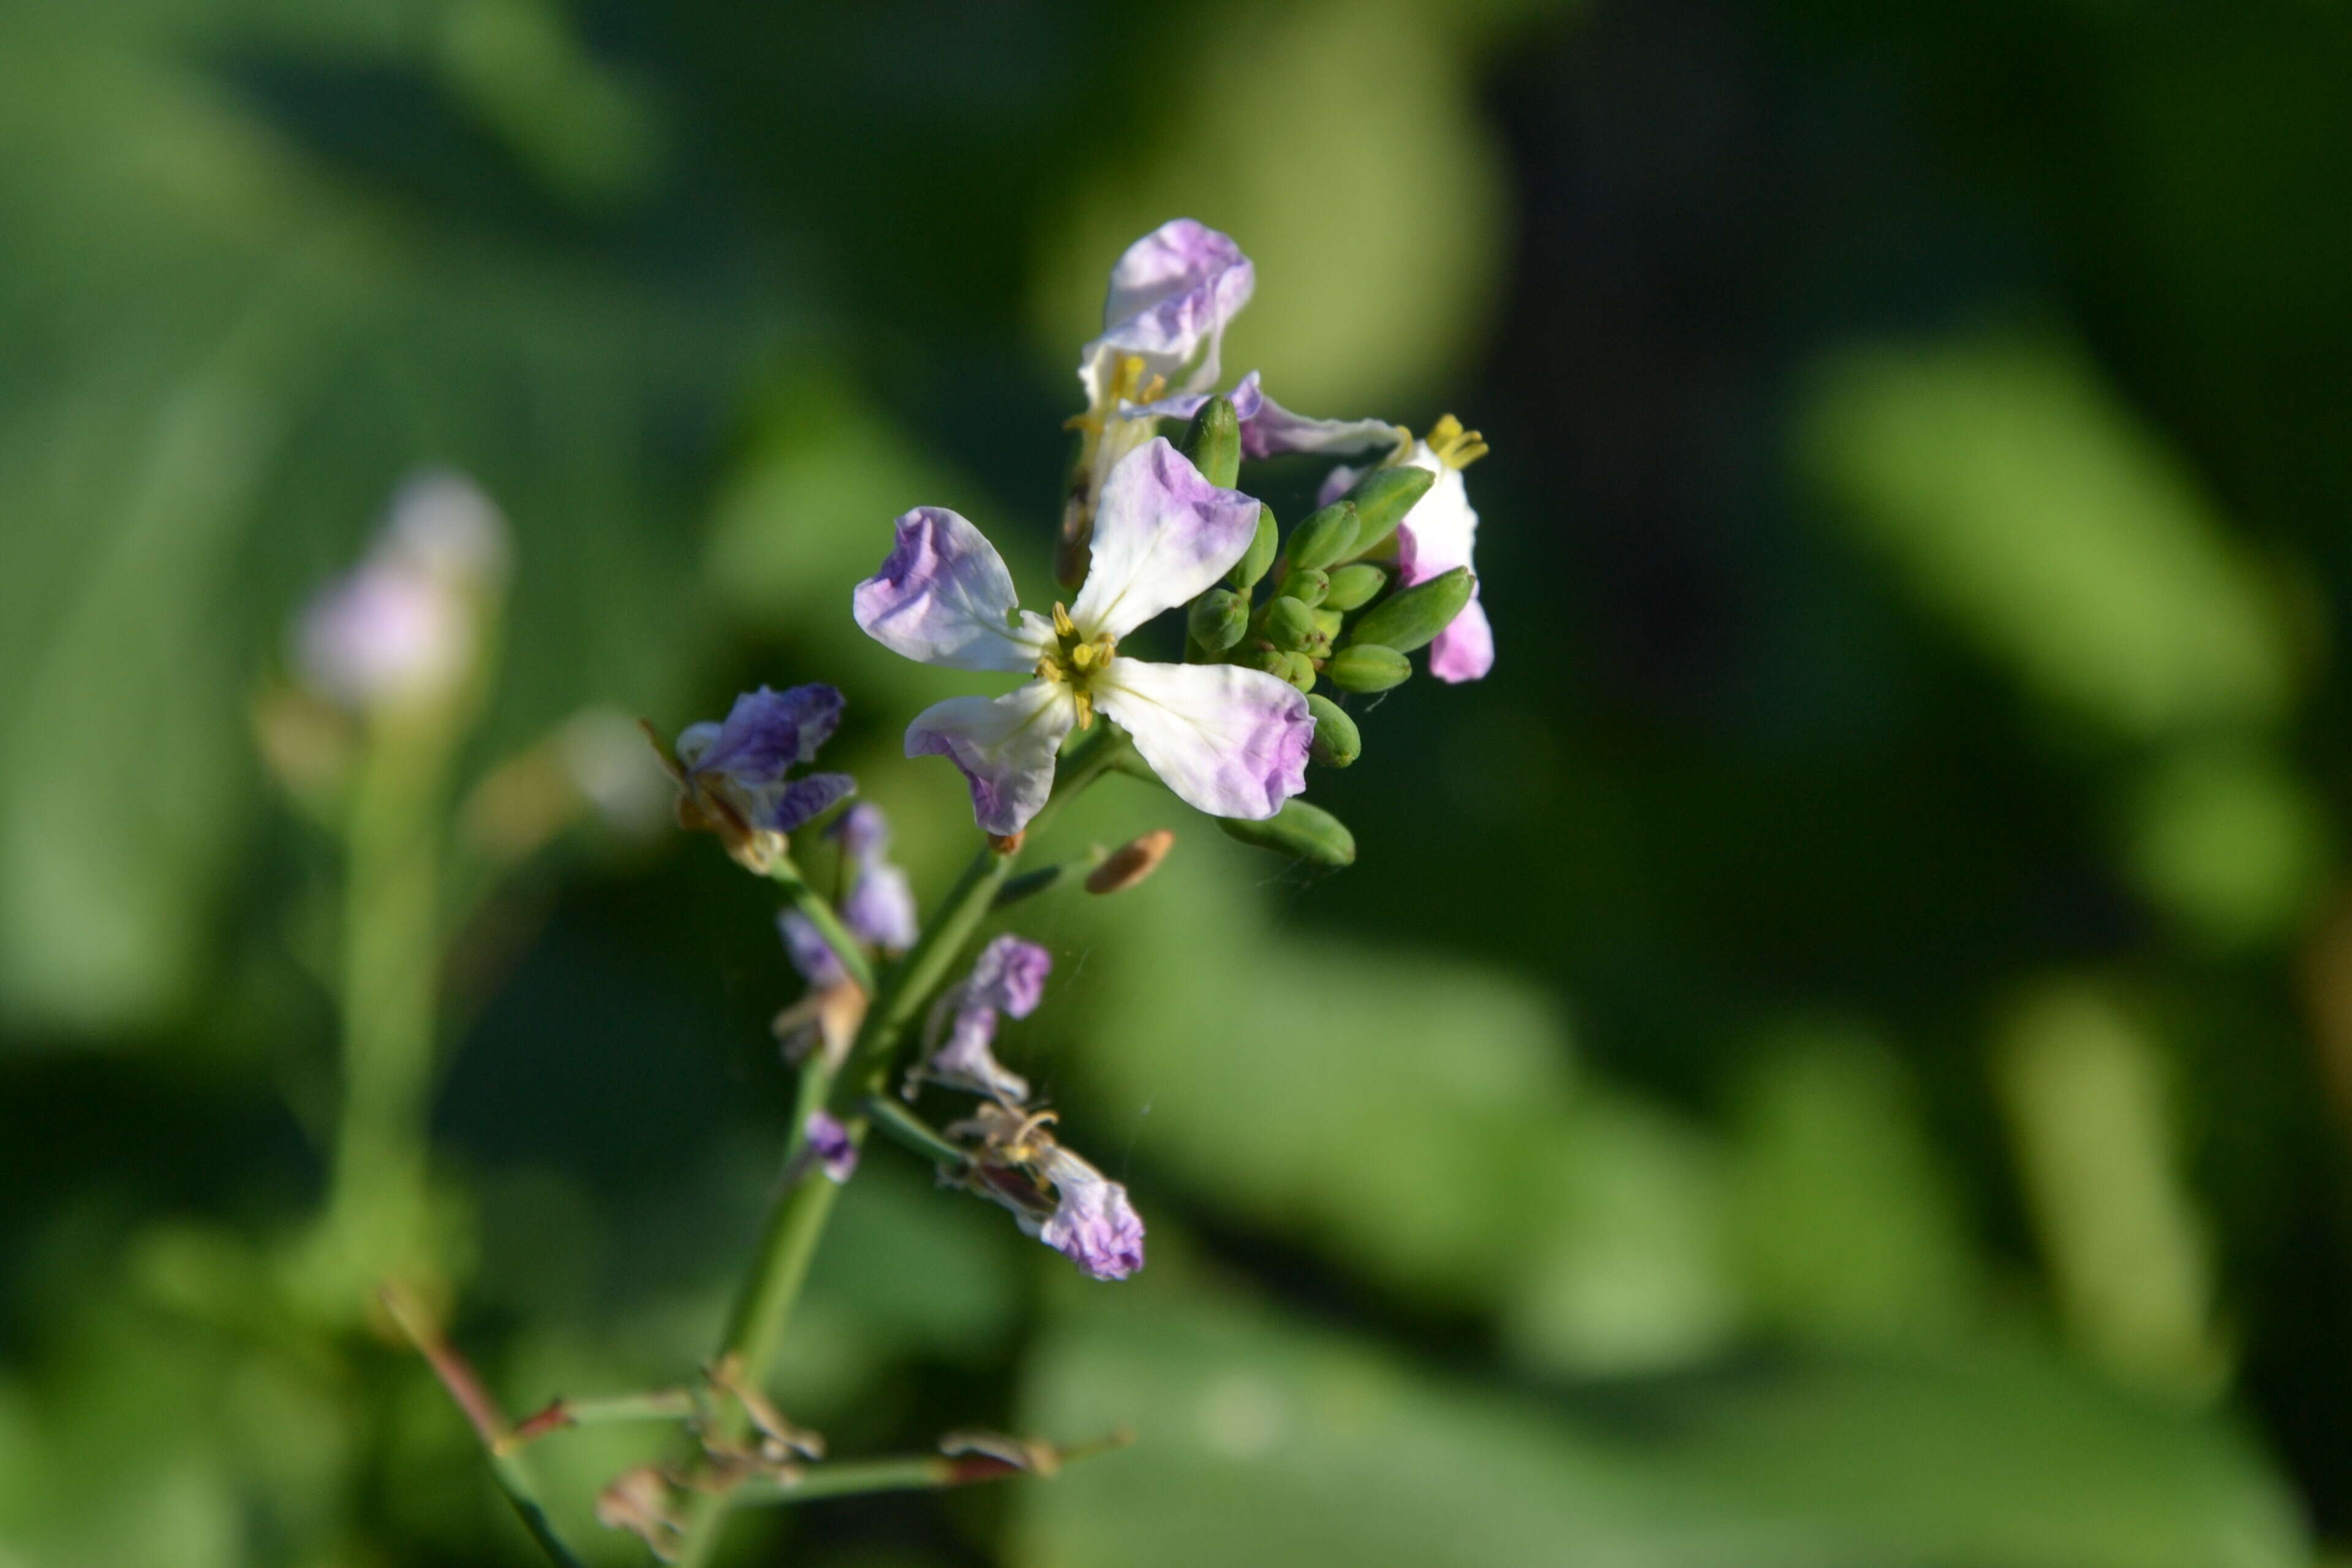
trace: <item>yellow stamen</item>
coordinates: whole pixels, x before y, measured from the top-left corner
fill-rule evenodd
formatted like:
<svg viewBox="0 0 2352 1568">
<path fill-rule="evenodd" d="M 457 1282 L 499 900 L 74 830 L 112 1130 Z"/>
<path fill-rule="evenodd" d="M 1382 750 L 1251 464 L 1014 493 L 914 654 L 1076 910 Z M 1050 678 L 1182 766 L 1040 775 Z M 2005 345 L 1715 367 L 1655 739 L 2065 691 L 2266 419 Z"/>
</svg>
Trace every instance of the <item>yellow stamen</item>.
<svg viewBox="0 0 2352 1568">
<path fill-rule="evenodd" d="M 1065 605 L 1057 600 L 1052 607 L 1052 622 L 1057 637 L 1066 639 L 1073 637 L 1076 632 L 1076 626 Z"/>
<path fill-rule="evenodd" d="M 1427 439 L 1433 453 L 1449 468 L 1459 471 L 1490 450 L 1478 431 L 1465 429 L 1456 416 L 1449 413 L 1441 417 L 1433 427 Z"/>
</svg>

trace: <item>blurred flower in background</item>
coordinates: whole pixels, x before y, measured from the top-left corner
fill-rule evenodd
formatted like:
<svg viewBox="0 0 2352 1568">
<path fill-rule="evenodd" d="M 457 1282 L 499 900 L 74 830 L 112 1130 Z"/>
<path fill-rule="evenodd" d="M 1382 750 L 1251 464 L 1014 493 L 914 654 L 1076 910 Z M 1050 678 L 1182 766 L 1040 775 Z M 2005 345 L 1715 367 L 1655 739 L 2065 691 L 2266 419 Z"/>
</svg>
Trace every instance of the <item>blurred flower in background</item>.
<svg viewBox="0 0 2352 1568">
<path fill-rule="evenodd" d="M 1383 698 L 1418 743 L 1327 786 L 1379 869 L 1314 875 L 1195 833 L 1131 896 L 1069 900 L 1047 944 L 1056 1003 L 987 1040 L 988 1062 L 1091 1130 L 1063 1235 L 1096 1273 L 1131 1268 L 1119 1196 L 1151 1213 L 1150 1266 L 1113 1293 L 881 1148 L 848 1183 L 775 1392 L 846 1446 L 962 1427 L 1138 1432 L 1137 1445 L 1007 1497 L 807 1507 L 740 1548 L 815 1563 L 1479 1563 L 1576 1561 L 2115 1565 L 2308 1563 L 2351 1535 L 2352 943 L 2344 875 L 2346 542 L 2352 24 L 2318 7 L 1770 8 L 1322 1 L 1276 8 L 573 6 L 524 0 L 307 10 L 228 2 L 193 9 L 47 8 L 0 31 L 0 1559 L 34 1564 L 528 1561 L 457 1415 L 362 1315 L 321 1316 L 312 1237 L 343 1098 L 346 820 L 362 718 L 479 674 L 448 753 L 425 939 L 424 1174 L 404 1199 L 500 1394 L 638 1387 L 708 1352 L 793 1110 L 769 1024 L 801 991 L 747 877 L 645 833 L 672 797 L 632 724 L 820 670 L 855 696 L 824 764 L 856 772 L 896 837 L 795 847 L 806 873 L 870 885 L 884 946 L 898 884 L 939 888 L 964 851 L 954 771 L 899 756 L 906 721 L 970 684 L 871 642 L 843 612 L 889 520 L 923 502 L 982 518 L 1016 582 L 1051 574 L 1073 342 L 1105 340 L 1104 282 L 1131 240 L 1186 214 L 1255 265 L 1210 270 L 1215 374 L 1311 413 L 1475 414 L 1479 593 L 1505 643 L 1483 681 Z M 534 1451 L 571 1535 L 614 1564 L 643 1554 L 589 1520 L 597 1486 L 649 1453 L 622 1426 L 562 1433 Z M 1076 847 L 1159 827 L 1146 787 L 1111 780 L 1052 828 Z M 1286 520 L 1363 449 L 1267 468 Z"/>
</svg>

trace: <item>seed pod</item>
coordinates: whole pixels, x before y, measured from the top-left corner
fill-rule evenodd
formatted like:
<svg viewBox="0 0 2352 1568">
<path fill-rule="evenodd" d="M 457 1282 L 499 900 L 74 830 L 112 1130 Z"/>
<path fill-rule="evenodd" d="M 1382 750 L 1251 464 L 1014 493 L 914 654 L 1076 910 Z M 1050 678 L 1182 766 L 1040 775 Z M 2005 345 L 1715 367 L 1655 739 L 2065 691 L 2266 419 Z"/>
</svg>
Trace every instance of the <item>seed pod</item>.
<svg viewBox="0 0 2352 1568">
<path fill-rule="evenodd" d="M 1343 498 L 1356 505 L 1360 521 L 1353 553 L 1360 556 L 1372 553 L 1387 543 L 1398 525 L 1435 482 L 1435 473 L 1412 465 L 1378 468 L 1360 480 Z"/>
<path fill-rule="evenodd" d="M 1228 589 L 1217 588 L 1207 591 L 1191 605 L 1187 618 L 1188 631 L 1194 641 L 1210 655 L 1221 654 L 1237 643 L 1246 630 L 1249 610 L 1246 600 Z"/>
<path fill-rule="evenodd" d="M 1246 595 L 1265 576 L 1274 562 L 1279 547 L 1278 525 L 1270 508 L 1261 505 L 1255 536 L 1248 549 L 1232 570 L 1228 579 L 1235 590 Z"/>
<path fill-rule="evenodd" d="M 1321 602 L 1323 608 L 1342 612 L 1353 611 L 1369 603 L 1381 593 L 1387 584 L 1387 574 L 1380 566 L 1360 563 L 1339 567 L 1328 573 L 1327 590 Z"/>
<path fill-rule="evenodd" d="M 1294 567 L 1285 577 L 1278 591 L 1280 595 L 1295 599 L 1311 608 L 1323 603 L 1329 588 L 1329 576 L 1319 569 Z"/>
<path fill-rule="evenodd" d="M 1351 864 L 1357 852 L 1353 837 L 1344 825 L 1328 812 L 1294 797 L 1273 818 L 1258 821 L 1218 817 L 1218 826 L 1229 836 L 1240 841 L 1320 865 L 1337 867 Z"/>
<path fill-rule="evenodd" d="M 1354 551 L 1360 525 L 1356 509 L 1344 500 L 1312 514 L 1293 531 L 1285 552 L 1292 570 L 1323 569 L 1349 557 Z"/>
<path fill-rule="evenodd" d="M 1237 414 L 1229 399 L 1218 395 L 1202 405 L 1187 428 L 1180 449 L 1210 483 L 1222 489 L 1232 489 L 1237 480 L 1241 453 L 1241 434 Z"/>
<path fill-rule="evenodd" d="M 1276 597 L 1266 605 L 1262 625 L 1264 635 L 1278 650 L 1292 651 L 1302 647 L 1313 627 L 1312 610 L 1295 598 Z"/>
<path fill-rule="evenodd" d="M 1408 653 L 1424 647 L 1450 624 L 1468 602 L 1476 582 L 1466 567 L 1459 567 L 1398 593 L 1366 613 L 1354 626 L 1350 642 L 1374 644 Z"/>
<path fill-rule="evenodd" d="M 1311 693 L 1307 701 L 1317 726 L 1309 754 L 1318 764 L 1345 769 L 1360 754 L 1360 733 L 1353 720 L 1332 700 Z"/>
<path fill-rule="evenodd" d="M 1326 663 L 1323 673 L 1341 690 L 1362 694 L 1378 693 L 1402 684 L 1412 673 L 1412 666 L 1404 655 L 1386 647 L 1358 642 L 1338 652 Z"/>
</svg>

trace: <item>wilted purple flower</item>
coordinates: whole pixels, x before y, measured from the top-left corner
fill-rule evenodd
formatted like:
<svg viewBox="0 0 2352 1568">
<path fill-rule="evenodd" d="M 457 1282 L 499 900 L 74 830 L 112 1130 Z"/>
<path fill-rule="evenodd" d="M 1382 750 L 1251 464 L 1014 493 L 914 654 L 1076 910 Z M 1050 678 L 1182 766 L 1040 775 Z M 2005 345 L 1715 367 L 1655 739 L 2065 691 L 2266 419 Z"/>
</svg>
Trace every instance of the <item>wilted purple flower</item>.
<svg viewBox="0 0 2352 1568">
<path fill-rule="evenodd" d="M 853 1173 L 858 1162 L 859 1151 L 844 1124 L 825 1110 L 819 1110 L 810 1113 L 805 1125 L 807 1146 L 829 1178 L 837 1184 L 845 1183 Z"/>
<path fill-rule="evenodd" d="M 1024 1018 L 1039 1005 L 1053 960 L 1046 949 L 1008 933 L 997 936 L 983 950 L 966 979 L 944 992 L 934 1007 L 927 1034 L 928 1057 L 921 1076 L 1016 1105 L 1027 1100 L 1028 1083 L 996 1061 L 992 1049 L 1001 1013 Z"/>
<path fill-rule="evenodd" d="M 1040 1156 L 1037 1170 L 1055 1188 L 1058 1203 L 1054 1215 L 1033 1231 L 1038 1237 L 1070 1258 L 1084 1272 L 1097 1279 L 1121 1280 L 1140 1268 L 1144 1262 L 1144 1227 L 1122 1184 L 1108 1179 L 1087 1162 L 1056 1144 L 1046 1148 Z"/>
<path fill-rule="evenodd" d="M 1417 442 L 1402 462 L 1433 472 L 1437 479 L 1401 522 L 1397 535 L 1402 584 L 1411 586 L 1458 567 L 1472 567 L 1478 516 L 1468 501 L 1462 469 L 1487 450 L 1481 439 L 1449 415 L 1440 420 L 1428 439 Z M 1430 645 L 1430 673 L 1451 684 L 1482 679 L 1493 667 L 1495 651 L 1492 630 L 1475 586 L 1468 604 Z M 1342 467 L 1332 471 L 1322 487 L 1318 504 L 1328 504 L 1349 489 L 1366 470 Z"/>
<path fill-rule="evenodd" d="M 887 858 L 890 830 L 880 808 L 866 802 L 852 806 L 828 830 L 852 863 L 852 875 L 840 910 L 845 925 L 861 940 L 889 952 L 902 952 L 913 945 L 919 936 L 918 910 L 906 873 Z"/>
<path fill-rule="evenodd" d="M 993 1007 L 1019 1019 L 1028 1016 L 1042 1001 L 1044 986 L 1052 968 L 1052 956 L 1045 948 L 1009 933 L 997 936 L 982 950 L 964 984 L 966 1005 Z"/>
<path fill-rule="evenodd" d="M 690 726 L 677 737 L 676 775 L 682 790 L 677 808 L 681 826 L 716 832 L 734 858 L 750 868 L 764 875 L 785 855 L 789 833 L 855 791 L 855 781 L 846 774 L 820 773 L 790 779 L 790 769 L 809 763 L 837 725 L 845 701 L 837 689 L 813 683 L 778 693 L 765 687 L 738 698 L 724 723 L 700 722 Z"/>
<path fill-rule="evenodd" d="M 486 599 L 503 576 L 507 550 L 505 525 L 491 502 L 468 480 L 454 473 L 432 471 L 411 478 L 394 495 L 385 527 L 363 563 L 320 592 L 300 615 L 293 632 L 293 659 L 304 684 L 338 703 L 362 710 L 434 700 L 456 689 L 477 658 Z"/>
<path fill-rule="evenodd" d="M 994 548 L 961 516 L 941 508 L 919 508 L 898 519 L 895 547 L 877 574 L 858 585 L 853 601 L 857 624 L 884 645 L 921 662 L 970 670 L 1034 673 L 1029 683 L 1003 698 L 951 698 L 920 713 L 907 731 L 907 755 L 947 754 L 968 777 L 979 826 L 999 836 L 1019 832 L 1049 797 L 1058 749 L 1072 729 L 1090 726 L 1097 708 L 1129 734 L 1145 761 L 1181 799 L 1211 815 L 1263 820 L 1304 787 L 1304 765 L 1314 726 L 1303 695 L 1276 677 L 1237 666 L 1157 664 L 1118 655 L 1117 639 L 1213 585 L 1246 551 L 1255 534 L 1259 504 L 1241 492 L 1213 487 L 1165 440 L 1155 438 L 1120 462 L 1105 485 L 1094 533 L 1092 565 L 1074 605 L 1047 618 L 1020 609 L 1009 572 Z"/>
</svg>

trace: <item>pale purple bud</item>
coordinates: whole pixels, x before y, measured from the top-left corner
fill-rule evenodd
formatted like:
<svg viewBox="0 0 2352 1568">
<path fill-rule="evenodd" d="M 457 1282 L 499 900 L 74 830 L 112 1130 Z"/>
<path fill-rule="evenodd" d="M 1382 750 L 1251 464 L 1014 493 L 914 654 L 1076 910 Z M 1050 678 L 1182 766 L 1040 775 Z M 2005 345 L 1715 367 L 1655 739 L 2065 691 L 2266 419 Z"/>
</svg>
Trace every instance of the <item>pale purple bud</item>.
<svg viewBox="0 0 2352 1568">
<path fill-rule="evenodd" d="M 805 1124 L 807 1145 L 811 1153 L 816 1158 L 827 1177 L 837 1184 L 846 1183 L 856 1167 L 860 1152 L 842 1122 L 826 1111 L 820 1110 L 810 1114 Z"/>
<path fill-rule="evenodd" d="M 357 710 L 426 698 L 449 689 L 470 662 L 476 640 L 467 610 L 438 581 L 407 565 L 378 558 L 323 590 L 303 612 L 294 632 L 294 661 L 305 685 L 337 702 Z"/>
<path fill-rule="evenodd" d="M 785 910 L 777 916 L 777 925 L 789 960 L 811 987 L 823 990 L 841 984 L 847 978 L 837 955 L 813 921 L 795 910 Z"/>
<path fill-rule="evenodd" d="M 826 831 L 826 836 L 837 842 L 845 854 L 861 860 L 886 853 L 890 841 L 890 831 L 887 817 L 879 807 L 870 803 L 860 803 L 847 809 Z"/>
<path fill-rule="evenodd" d="M 914 946 L 919 933 L 917 907 L 909 881 L 902 869 L 877 858 L 859 868 L 840 909 L 845 923 L 856 936 L 877 948 L 901 952 Z"/>
<path fill-rule="evenodd" d="M 1144 1227 L 1123 1185 L 1107 1178 L 1086 1160 L 1056 1145 L 1046 1152 L 1040 1163 L 1040 1172 L 1053 1184 L 1057 1198 L 1056 1211 L 1035 1230 L 1038 1237 L 1071 1259 L 1085 1274 L 1098 1279 L 1124 1279 L 1144 1265 Z"/>
</svg>

